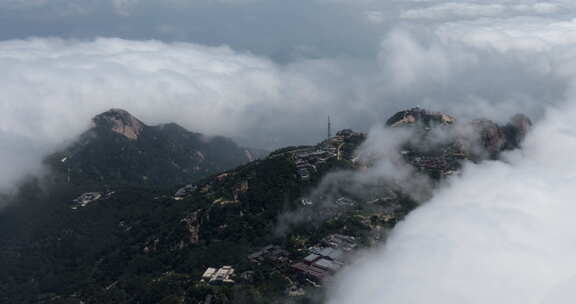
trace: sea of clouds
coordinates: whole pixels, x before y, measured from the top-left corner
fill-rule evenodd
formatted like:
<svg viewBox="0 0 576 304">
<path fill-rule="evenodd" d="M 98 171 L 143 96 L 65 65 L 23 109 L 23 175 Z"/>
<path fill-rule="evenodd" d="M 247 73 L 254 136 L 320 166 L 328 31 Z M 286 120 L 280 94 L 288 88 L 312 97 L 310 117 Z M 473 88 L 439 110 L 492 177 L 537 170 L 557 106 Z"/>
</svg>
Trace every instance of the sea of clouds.
<svg viewBox="0 0 576 304">
<path fill-rule="evenodd" d="M 573 203 L 576 165 L 571 161 L 571 151 L 576 151 L 576 134 L 570 126 L 576 113 L 576 104 L 568 102 L 557 109 L 547 111 L 545 117 L 533 130 L 521 150 L 507 153 L 502 161 L 492 161 L 477 165 L 469 164 L 460 176 L 452 178 L 435 193 L 433 198 L 415 210 L 395 228 L 384 246 L 362 254 L 355 263 L 340 274 L 331 289 L 330 304 L 358 303 L 571 303 L 575 300 L 576 264 L 572 258 L 576 251 L 576 236 L 573 217 L 576 207 Z"/>
<path fill-rule="evenodd" d="M 571 215 L 576 211 L 573 202 L 576 177 L 571 155 L 576 152 L 576 133 L 572 130 L 576 112 L 574 42 L 575 20 L 562 18 L 571 5 L 564 2 L 494 1 L 456 3 L 429 1 L 427 7 L 405 11 L 402 17 L 432 24 L 433 32 L 440 38 L 433 49 L 436 54 L 453 54 L 447 57 L 438 55 L 438 74 L 452 76 L 455 70 L 446 67 L 457 66 L 462 55 L 492 53 L 481 61 L 491 66 L 506 57 L 515 58 L 522 63 L 525 73 L 509 73 L 516 69 L 507 64 L 502 65 L 502 74 L 493 76 L 507 83 L 526 81 L 525 76 L 531 74 L 541 80 L 540 90 L 561 92 L 560 98 L 545 105 L 522 149 L 504 154 L 502 160 L 467 165 L 461 175 L 451 178 L 435 192 L 433 198 L 415 210 L 393 230 L 386 244 L 364 253 L 332 282 L 328 304 L 360 303 L 538 303 L 572 303 L 576 297 L 576 264 L 571 257 L 576 253 L 576 227 Z M 543 85 L 549 81 L 559 86 Z M 465 78 L 458 81 L 467 86 Z"/>
<path fill-rule="evenodd" d="M 0 188 L 7 188 L 39 167 L 44 156 L 71 141 L 89 126 L 90 118 L 110 108 L 124 108 L 148 124 L 176 122 L 194 131 L 229 136 L 247 146 L 270 149 L 287 145 L 316 143 L 325 135 L 326 116 L 331 115 L 336 129 L 349 128 L 365 131 L 398 110 L 416 105 L 469 117 L 485 116 L 504 121 L 513 113 L 523 111 L 537 119 L 547 106 L 560 102 L 569 86 L 569 49 L 576 32 L 576 22 L 566 16 L 574 7 L 568 2 L 501 3 L 493 4 L 472 1 L 455 3 L 410 1 L 287 1 L 111 1 L 0 1 L 1 19 L 7 25 L 0 33 L 0 64 L 4 72 L 0 77 L 0 130 Z M 187 33 L 170 36 L 164 31 L 150 30 L 152 21 Z M 214 23 L 195 17 L 198 13 L 215 17 L 227 14 L 227 22 Z M 130 31 L 126 24 L 140 26 Z M 287 56 L 279 55 L 278 50 L 286 51 Z"/>
</svg>

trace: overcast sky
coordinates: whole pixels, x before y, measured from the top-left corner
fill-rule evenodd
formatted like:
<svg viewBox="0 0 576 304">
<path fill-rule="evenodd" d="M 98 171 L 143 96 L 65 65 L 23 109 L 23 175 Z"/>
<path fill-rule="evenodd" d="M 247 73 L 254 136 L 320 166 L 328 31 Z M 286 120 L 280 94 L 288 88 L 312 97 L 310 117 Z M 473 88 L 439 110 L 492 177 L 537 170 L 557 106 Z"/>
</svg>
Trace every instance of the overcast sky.
<svg viewBox="0 0 576 304">
<path fill-rule="evenodd" d="M 538 2 L 532 1 L 467 1 L 299 0 L 288 1 L 272 0 L 109 0 L 1 0 L 0 5 L 0 58 L 6 68 L 15 68 L 10 77 L 15 81 L 34 79 L 21 87 L 50 86 L 50 92 L 39 92 L 30 103 L 38 111 L 42 108 L 39 104 L 52 97 L 58 103 L 81 104 L 89 108 L 77 114 L 83 120 L 110 105 L 124 106 L 154 122 L 171 119 L 200 131 L 240 137 L 250 133 L 251 145 L 274 146 L 301 141 L 315 141 L 322 132 L 303 132 L 278 122 L 279 114 L 288 115 L 292 123 L 297 117 L 305 128 L 324 128 L 314 118 L 333 114 L 336 126 L 368 129 L 377 118 L 408 105 L 421 104 L 444 110 L 445 105 L 478 99 L 490 104 L 501 103 L 506 99 L 536 99 L 540 102 L 552 102 L 559 97 L 562 81 L 541 77 L 546 70 L 525 70 L 523 59 L 508 52 L 510 48 L 532 47 L 529 41 L 511 42 L 497 33 L 516 36 L 537 26 L 542 35 L 571 32 L 574 5 L 567 1 Z M 166 103 L 194 107 L 196 103 L 237 108 L 245 125 L 271 123 L 266 134 L 258 134 L 248 127 L 220 127 L 188 120 L 147 105 L 145 101 L 131 102 L 122 94 L 129 94 L 134 99 L 152 99 L 151 95 L 156 95 L 155 105 Z M 176 86 L 199 87 L 208 79 L 219 88 L 210 87 L 214 93 L 229 96 L 215 102 L 213 96 L 181 94 L 177 96 L 155 90 L 138 93 L 123 81 L 133 83 L 151 81 L 167 90 Z M 254 72 L 258 60 L 257 69 L 267 80 L 257 79 L 253 85 L 238 84 L 245 96 L 234 98 L 239 92 L 226 83 L 231 69 L 224 71 L 215 66 L 233 66 L 234 72 Z M 108 74 L 107 81 L 117 84 L 116 93 L 96 95 L 85 91 L 95 88 L 105 91 L 111 90 L 95 77 L 99 73 Z M 7 92 L 0 101 L 9 105 L 6 114 L 15 119 L 10 108 L 23 101 Z M 87 79 L 79 89 L 76 77 L 69 79 L 60 74 L 83 73 Z M 298 104 L 294 112 L 271 105 L 280 103 Z M 70 115 L 51 103 L 49 115 Z M 555 28 L 539 27 L 551 19 L 558 23 Z M 168 75 L 186 77 L 179 84 Z M 2 126 L 7 133 L 20 126 Z M 235 73 L 237 82 L 250 81 Z M 70 129 L 59 116 L 60 128 Z M 214 64 L 203 64 L 206 55 Z M 61 79 L 61 84 L 50 83 L 54 78 Z M 222 48 L 229 48 L 229 52 L 223 55 Z M 18 89 L 14 84 L 7 89 Z"/>
<path fill-rule="evenodd" d="M 326 134 L 326 116 L 331 115 L 335 129 L 348 128 L 364 131 L 402 108 L 419 105 L 468 117 L 486 115 L 500 121 L 521 110 L 537 119 L 548 105 L 560 103 L 571 83 L 565 75 L 563 48 L 569 48 L 576 38 L 575 5 L 568 1 L 507 1 L 335 0 L 109 0 L 0 0 L 0 101 L 1 171 L 0 184 L 6 184 L 37 166 L 43 156 L 86 129 L 92 116 L 113 107 L 124 108 L 150 124 L 174 121 L 194 131 L 231 136 L 244 145 L 272 149 L 286 145 L 316 143 Z"/>
</svg>

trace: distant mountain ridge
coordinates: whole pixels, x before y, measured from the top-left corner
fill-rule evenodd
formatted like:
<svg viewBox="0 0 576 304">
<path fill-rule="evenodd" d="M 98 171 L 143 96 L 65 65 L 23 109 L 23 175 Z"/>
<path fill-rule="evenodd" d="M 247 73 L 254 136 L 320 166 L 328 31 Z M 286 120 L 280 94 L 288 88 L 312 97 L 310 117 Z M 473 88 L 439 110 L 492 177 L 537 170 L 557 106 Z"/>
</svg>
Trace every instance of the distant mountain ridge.
<svg viewBox="0 0 576 304">
<path fill-rule="evenodd" d="M 259 155 L 253 156 L 253 151 L 239 146 L 230 139 L 222 136 L 208 137 L 201 134 L 189 131 L 177 124 L 171 123 L 154 126 L 147 125 L 123 109 L 112 109 L 93 117 L 91 128 L 82 134 L 76 143 L 67 148 L 48 157 L 47 164 L 69 183 L 80 184 L 88 181 L 107 184 L 136 184 L 169 185 L 181 183 L 188 183 L 217 172 L 232 168 L 252 160 Z"/>
</svg>

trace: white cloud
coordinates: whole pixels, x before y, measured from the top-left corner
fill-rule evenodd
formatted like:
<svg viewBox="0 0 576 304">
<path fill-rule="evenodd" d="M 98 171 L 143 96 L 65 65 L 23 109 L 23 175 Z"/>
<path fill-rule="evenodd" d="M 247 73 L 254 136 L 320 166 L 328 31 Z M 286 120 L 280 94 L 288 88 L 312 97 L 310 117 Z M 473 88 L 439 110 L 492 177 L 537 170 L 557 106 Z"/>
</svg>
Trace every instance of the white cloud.
<svg viewBox="0 0 576 304">
<path fill-rule="evenodd" d="M 375 24 L 380 24 L 384 22 L 385 20 L 385 18 L 382 12 L 378 11 L 368 11 L 366 12 L 365 13 L 366 17 L 369 22 Z"/>
<path fill-rule="evenodd" d="M 457 40 L 478 48 L 491 48 L 503 52 L 512 50 L 548 52 L 555 48 L 562 46 L 573 46 L 576 42 L 576 20 L 558 21 L 542 18 L 532 18 L 520 17 L 518 18 L 511 18 L 504 20 L 492 20 L 488 19 L 454 23 L 449 23 L 439 26 L 438 31 L 440 35 L 450 39 Z"/>
<path fill-rule="evenodd" d="M 576 263 L 572 258 L 576 251 L 576 229 L 572 216 L 576 209 L 572 201 L 574 196 L 575 166 L 569 155 L 576 152 L 576 134 L 569 129 L 576 111 L 576 104 L 572 99 L 570 104 L 549 112 L 545 120 L 537 126 L 526 142 L 524 149 L 507 155 L 507 162 L 492 162 L 477 166 L 469 165 L 461 177 L 455 178 L 430 201 L 412 213 L 395 230 L 385 246 L 365 256 L 341 275 L 329 303 L 447 303 L 569 303 L 573 298 L 557 298 L 575 295 L 567 287 L 572 287 L 576 273 Z"/>
<path fill-rule="evenodd" d="M 456 18 L 465 18 L 487 16 L 496 16 L 500 15 L 506 11 L 506 6 L 499 4 L 480 4 L 472 3 L 450 2 L 429 7 L 407 10 L 402 13 L 401 17 L 407 19 L 433 19 Z"/>
<path fill-rule="evenodd" d="M 462 19 L 466 20 L 487 17 L 505 17 L 523 15 L 529 16 L 550 15 L 561 13 L 574 9 L 574 5 L 569 3 L 548 2 L 524 3 L 521 1 L 491 1 L 493 2 L 479 1 L 447 2 L 434 1 L 430 1 L 430 5 L 422 7 L 410 8 L 403 10 L 400 17 L 404 19 L 443 20 Z"/>
<path fill-rule="evenodd" d="M 325 121 L 318 118 L 332 114 L 340 126 L 346 126 L 354 112 L 348 98 L 355 85 L 346 83 L 344 67 L 328 60 L 303 60 L 289 65 L 280 65 L 265 58 L 236 52 L 227 47 L 209 47 L 185 43 L 164 43 L 156 41 L 131 41 L 119 39 L 99 39 L 92 41 L 82 41 L 55 39 L 31 39 L 0 42 L 0 64 L 5 72 L 0 75 L 0 134 L 3 140 L 18 138 L 20 147 L 3 151 L 2 172 L 14 172 L 22 168 L 20 175 L 5 174 L 5 179 L 14 179 L 38 164 L 42 156 L 54 149 L 64 140 L 70 140 L 87 128 L 91 117 L 110 108 L 125 108 L 144 121 L 151 124 L 175 121 L 192 130 L 210 134 L 221 134 L 240 139 L 244 144 L 270 148 L 292 143 L 299 144 L 318 141 L 325 133 Z M 43 143 L 40 149 L 30 150 L 33 157 L 25 156 L 30 165 L 25 168 L 12 164 L 24 162 L 18 150 L 25 149 L 31 143 Z"/>
<path fill-rule="evenodd" d="M 208 47 L 195 44 L 115 39 L 99 39 L 87 41 L 41 38 L 0 42 L 0 62 L 5 72 L 0 77 L 0 131 L 44 144 L 41 153 L 47 153 L 63 140 L 72 138 L 86 128 L 91 116 L 113 107 L 125 108 L 148 123 L 177 122 L 192 130 L 235 137 L 245 144 L 271 148 L 289 144 L 315 143 L 325 134 L 325 121 L 318 118 L 331 115 L 339 128 L 367 129 L 374 122 L 384 119 L 394 111 L 417 104 L 439 110 L 472 116 L 488 113 L 505 120 L 520 107 L 530 114 L 537 114 L 543 107 L 542 102 L 555 102 L 561 97 L 568 65 L 548 60 L 546 56 L 528 54 L 520 61 L 515 54 L 496 54 L 457 38 L 457 31 L 435 30 L 420 31 L 407 27 L 391 31 L 383 41 L 379 59 L 328 58 L 311 60 L 303 59 L 287 64 L 279 64 L 267 58 L 238 52 L 226 47 Z"/>
<path fill-rule="evenodd" d="M 403 25 L 407 30 L 394 32 L 386 38 L 380 55 L 386 75 L 394 75 L 406 92 L 432 84 L 457 94 L 457 87 L 443 83 L 460 84 L 465 91 L 485 85 L 485 91 L 501 92 L 522 82 L 518 97 L 471 96 L 475 102 L 465 103 L 490 117 L 498 117 L 504 108 L 511 107 L 520 111 L 530 104 L 541 104 L 546 110 L 526 142 L 523 150 L 508 153 L 503 161 L 467 166 L 461 176 L 451 179 L 437 191 L 432 199 L 414 211 L 396 227 L 384 246 L 365 253 L 331 284 L 329 304 L 367 303 L 471 303 L 573 303 L 575 295 L 576 265 L 572 258 L 576 252 L 576 225 L 572 218 L 576 208 L 573 203 L 576 166 L 571 157 L 576 151 L 576 132 L 572 131 L 576 108 L 576 90 L 574 21 L 566 18 L 557 7 L 567 8 L 569 4 L 556 1 L 525 4 L 515 1 L 493 1 L 456 4 L 438 1 L 428 1 L 429 7 L 419 11 L 419 20 Z M 537 92 L 557 92 L 565 101 L 560 104 L 542 96 L 536 98 Z M 459 112 L 461 103 L 450 104 L 454 112 Z M 547 14 L 542 18 L 528 15 Z"/>
<path fill-rule="evenodd" d="M 339 0 L 282 2 L 264 1 L 257 5 L 235 1 L 231 3 L 196 1 L 178 7 L 184 14 L 178 17 L 191 23 L 174 23 L 174 7 L 183 1 L 173 0 L 164 2 L 127 0 L 96 1 L 57 0 L 49 2 L 36 1 L 31 12 L 52 18 L 53 9 L 65 14 L 69 7 L 75 7 L 91 18 L 100 16 L 104 21 L 86 31 L 94 36 L 123 33 L 133 27 L 138 38 L 159 35 L 190 39 L 192 32 L 206 33 L 211 38 L 216 33 L 224 34 L 208 43 L 229 42 L 241 49 L 265 50 L 265 54 L 287 51 L 294 56 L 280 63 L 265 57 L 224 47 L 208 47 L 197 44 L 117 39 L 95 39 L 77 40 L 41 38 L 0 42 L 0 61 L 5 72 L 0 77 L 0 128 L 4 133 L 25 138 L 27 143 L 42 140 L 45 153 L 62 140 L 71 138 L 83 130 L 91 116 L 112 107 L 123 107 L 150 123 L 176 121 L 193 130 L 227 135 L 241 138 L 243 143 L 271 147 L 287 144 L 313 143 L 324 135 L 325 115 L 332 115 L 338 127 L 365 130 L 374 122 L 402 108 L 417 104 L 457 114 L 486 113 L 504 120 L 520 106 L 531 114 L 538 114 L 543 104 L 557 102 L 564 93 L 567 75 L 571 75 L 570 51 L 561 50 L 563 35 L 570 38 L 571 21 L 557 21 L 558 25 L 547 32 L 542 26 L 541 52 L 537 54 L 530 50 L 518 55 L 523 36 L 508 38 L 505 33 L 517 31 L 534 40 L 532 33 L 549 20 L 544 18 L 508 18 L 511 11 L 538 9 L 553 14 L 552 6 L 568 7 L 569 2 L 490 2 L 485 5 L 506 6 L 507 13 L 488 19 L 456 20 L 448 23 L 426 20 L 396 20 L 399 11 L 442 5 L 443 1 L 349 1 Z M 206 9 L 213 13 L 227 12 L 202 26 L 193 21 L 199 18 L 186 18 L 188 13 L 202 14 Z M 278 32 L 261 24 L 277 24 L 277 12 L 287 13 L 280 26 L 291 30 Z M 110 32 L 102 29 L 108 26 L 109 9 L 126 16 L 112 20 Z M 307 27 L 298 27 L 291 15 L 306 14 Z M 555 40 L 554 57 L 546 54 L 551 40 Z M 16 7 L 24 8 L 25 1 L 9 1 Z M 380 45 L 360 42 L 381 40 Z M 26 24 L 31 28 L 34 34 L 39 27 Z M 150 20 L 159 21 L 147 28 Z M 157 18 L 148 18 L 152 12 Z M 122 29 L 115 28 L 119 21 Z"/>
<path fill-rule="evenodd" d="M 400 88 L 405 89 L 423 82 L 428 83 L 447 83 L 454 80 L 451 78 L 456 75 L 461 70 L 478 64 L 478 59 L 471 51 L 460 48 L 456 48 L 444 45 L 433 39 L 426 41 L 422 39 L 418 39 L 409 32 L 401 30 L 396 30 L 389 33 L 383 41 L 380 56 L 380 61 L 383 67 L 383 71 L 387 74 L 392 84 Z"/>
</svg>

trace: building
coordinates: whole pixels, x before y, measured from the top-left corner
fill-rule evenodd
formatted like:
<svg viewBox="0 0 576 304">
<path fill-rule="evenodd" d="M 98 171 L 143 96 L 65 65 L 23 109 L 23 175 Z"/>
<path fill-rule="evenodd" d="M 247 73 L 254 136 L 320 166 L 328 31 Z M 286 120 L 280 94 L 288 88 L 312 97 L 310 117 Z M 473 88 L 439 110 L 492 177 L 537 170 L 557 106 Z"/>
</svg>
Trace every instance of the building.
<svg viewBox="0 0 576 304">
<path fill-rule="evenodd" d="M 337 199 L 335 203 L 337 205 L 341 207 L 352 207 L 356 206 L 357 203 L 355 201 L 345 197 L 341 197 Z"/>
<path fill-rule="evenodd" d="M 328 159 L 336 157 L 336 148 L 320 147 L 322 148 L 308 148 L 295 151 L 292 152 L 292 159 L 296 165 L 298 170 L 298 174 L 303 181 L 307 181 L 311 176 L 312 173 L 316 173 L 318 171 L 316 166 L 320 164 L 325 163 Z"/>
<path fill-rule="evenodd" d="M 316 261 L 315 261 L 313 265 L 318 268 L 326 270 L 332 273 L 335 273 L 343 267 L 343 264 L 335 261 L 323 258 L 320 259 Z"/>
<path fill-rule="evenodd" d="M 73 202 L 75 205 L 71 208 L 75 210 L 79 208 L 87 206 L 87 205 L 96 201 L 102 198 L 102 194 L 99 192 L 89 192 L 83 194 L 74 200 Z"/>
<path fill-rule="evenodd" d="M 298 169 L 298 173 L 302 180 L 308 180 L 310 177 L 310 173 L 308 169 L 304 167 L 299 167 Z"/>
<path fill-rule="evenodd" d="M 357 241 L 355 237 L 351 236 L 347 236 L 339 234 L 332 234 L 322 239 L 322 243 L 328 247 L 340 249 L 347 252 L 354 250 L 357 246 Z"/>
<path fill-rule="evenodd" d="M 313 265 L 300 262 L 292 265 L 291 264 L 291 268 L 301 275 L 306 279 L 309 279 L 316 282 L 320 282 L 332 274 L 327 270 L 313 266 Z"/>
<path fill-rule="evenodd" d="M 235 271 L 231 266 L 224 266 L 218 269 L 210 267 L 206 270 L 202 276 L 201 282 L 209 283 L 213 285 L 224 284 L 234 284 L 235 282 L 233 279 Z"/>
<path fill-rule="evenodd" d="M 252 262 L 256 263 L 260 263 L 266 261 L 280 262 L 284 262 L 288 260 L 288 252 L 276 245 L 268 245 L 259 251 L 252 254 L 247 257 Z"/>
<path fill-rule="evenodd" d="M 174 196 L 176 200 L 181 200 L 193 192 L 197 189 L 197 186 L 195 185 L 186 185 L 178 190 L 175 194 L 175 196 Z"/>
</svg>

